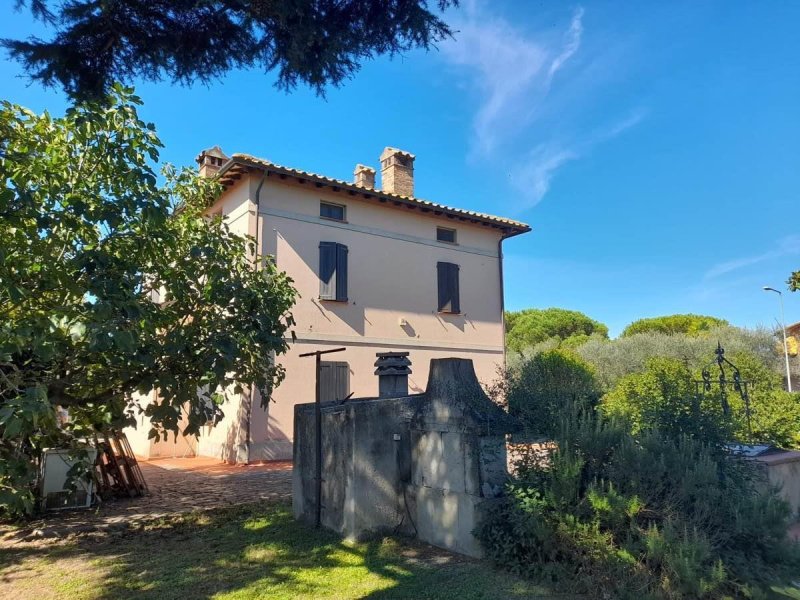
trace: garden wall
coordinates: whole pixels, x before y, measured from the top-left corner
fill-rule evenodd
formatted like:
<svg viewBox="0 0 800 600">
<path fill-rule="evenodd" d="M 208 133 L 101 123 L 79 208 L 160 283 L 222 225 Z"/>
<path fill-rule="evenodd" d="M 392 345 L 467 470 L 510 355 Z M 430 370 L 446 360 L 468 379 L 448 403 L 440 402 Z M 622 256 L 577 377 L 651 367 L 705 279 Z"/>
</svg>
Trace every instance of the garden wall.
<svg viewBox="0 0 800 600">
<path fill-rule="evenodd" d="M 322 483 L 321 524 L 349 538 L 357 539 L 376 534 L 405 533 L 435 545 L 472 556 L 481 556 L 481 549 L 472 533 L 480 518 L 482 500 L 498 495 L 507 476 L 506 465 L 505 434 L 517 428 L 517 422 L 487 398 L 477 380 L 470 359 L 432 359 L 426 393 L 393 398 L 366 398 L 322 406 Z M 293 504 L 295 517 L 313 524 L 316 514 L 316 488 L 315 415 L 314 404 L 302 404 L 295 407 Z"/>
</svg>

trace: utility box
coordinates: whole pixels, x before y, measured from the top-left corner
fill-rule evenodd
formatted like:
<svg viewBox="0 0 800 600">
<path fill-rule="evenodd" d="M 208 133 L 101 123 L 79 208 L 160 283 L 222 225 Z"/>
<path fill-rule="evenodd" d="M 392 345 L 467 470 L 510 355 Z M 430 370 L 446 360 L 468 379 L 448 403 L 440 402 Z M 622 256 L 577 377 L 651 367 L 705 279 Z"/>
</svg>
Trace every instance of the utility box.
<svg viewBox="0 0 800 600">
<path fill-rule="evenodd" d="M 53 510 L 83 508 L 90 508 L 94 493 L 94 479 L 80 479 L 75 482 L 77 487 L 73 490 L 68 488 L 67 484 L 69 471 L 78 461 L 72 458 L 68 449 L 49 449 L 44 451 L 41 478 L 41 494 L 44 510 Z M 97 450 L 93 448 L 87 448 L 88 460 L 93 465 L 97 456 Z"/>
</svg>

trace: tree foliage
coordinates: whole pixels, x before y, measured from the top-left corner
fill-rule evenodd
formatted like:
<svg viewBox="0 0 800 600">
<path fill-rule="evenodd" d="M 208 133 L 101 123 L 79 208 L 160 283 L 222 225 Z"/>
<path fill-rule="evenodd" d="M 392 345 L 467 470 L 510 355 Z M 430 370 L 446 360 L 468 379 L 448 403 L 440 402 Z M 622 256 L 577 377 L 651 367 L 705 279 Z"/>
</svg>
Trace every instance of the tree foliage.
<svg viewBox="0 0 800 600">
<path fill-rule="evenodd" d="M 606 391 L 612 389 L 623 376 L 644 371 L 648 360 L 655 357 L 671 358 L 683 362 L 696 372 L 714 358 L 714 349 L 719 341 L 729 355 L 744 353 L 757 357 L 759 361 L 776 373 L 781 373 L 783 368 L 782 355 L 776 352 L 776 339 L 773 332 L 763 329 L 747 329 L 730 326 L 713 328 L 701 337 L 682 334 L 668 334 L 656 332 L 641 333 L 609 340 L 592 339 L 574 350 L 595 367 L 598 379 Z"/>
<path fill-rule="evenodd" d="M 678 314 L 658 317 L 640 319 L 628 325 L 620 336 L 625 337 L 639 333 L 654 332 L 669 334 L 679 334 L 696 335 L 707 332 L 713 328 L 728 325 L 727 321 L 715 317 L 692 314 Z"/>
<path fill-rule="evenodd" d="M 730 388 L 725 399 L 730 411 L 727 416 L 722 410 L 723 402 L 718 385 L 707 391 L 697 389 L 695 382 L 701 380 L 699 371 L 690 369 L 685 362 L 671 358 L 649 358 L 645 371 L 630 374 L 622 378 L 616 386 L 602 398 L 601 406 L 604 413 L 621 419 L 628 423 L 634 433 L 647 429 L 657 428 L 667 432 L 677 431 L 689 432 L 699 439 L 710 440 L 715 438 L 718 442 L 767 443 L 786 448 L 800 447 L 800 397 L 781 390 L 781 377 L 756 356 L 745 352 L 731 353 L 728 357 L 739 368 L 743 380 L 748 382 L 749 405 L 746 406 L 742 396 Z"/>
<path fill-rule="evenodd" d="M 689 431 L 699 439 L 716 439 L 720 444 L 732 440 L 732 426 L 729 419 L 725 418 L 716 396 L 700 396 L 696 392 L 693 374 L 684 362 L 670 358 L 650 358 L 644 372 L 631 374 L 621 379 L 615 388 L 603 397 L 601 407 L 605 414 L 619 418 L 628 424 L 634 434 L 656 427 L 666 431 Z"/>
<path fill-rule="evenodd" d="M 392 55 L 415 48 L 430 48 L 453 33 L 446 23 L 430 10 L 425 0 L 112 0 L 100 2 L 94 0 L 17 0 L 17 7 L 29 8 L 34 16 L 55 29 L 53 39 L 3 40 L 11 56 L 23 64 L 31 78 L 47 85 L 59 85 L 75 97 L 101 97 L 114 81 L 130 81 L 135 78 L 158 80 L 163 76 L 184 84 L 197 80 L 206 83 L 238 67 L 260 67 L 267 71 L 278 70 L 278 87 L 289 90 L 301 81 L 321 93 L 327 84 L 339 84 L 358 70 L 361 61 L 383 54 Z M 435 3 L 440 10 L 459 3 L 455 0 L 439 0 Z"/>
<path fill-rule="evenodd" d="M 796 271 L 792 273 L 787 281 L 790 291 L 794 292 L 800 289 L 800 271 Z"/>
<path fill-rule="evenodd" d="M 134 395 L 158 390 L 159 400 L 145 409 L 153 427 L 151 437 L 166 431 L 176 432 L 182 417 L 187 424 L 183 433 L 196 435 L 203 424 L 221 419 L 225 389 L 257 389 L 265 402 L 284 374 L 271 355 L 285 352 L 295 294 L 290 280 L 268 263 L 254 269 L 254 243 L 232 233 L 221 218 L 205 219 L 203 211 L 218 192 L 217 185 L 197 177 L 196 172 L 165 167 L 161 186 L 153 168 L 161 145 L 152 127 L 139 120 L 133 91 L 116 86 L 110 98 L 74 107 L 59 119 L 4 102 L 0 107 L 0 298 L 0 510 L 30 510 L 37 461 L 44 446 L 81 447 L 85 438 L 99 429 L 132 423 Z M 69 420 L 59 426 L 58 408 L 69 410 Z"/>
<path fill-rule="evenodd" d="M 553 434 L 558 425 L 558 418 L 562 413 L 565 406 L 576 405 L 586 408 L 593 406 L 600 397 L 600 389 L 595 377 L 593 368 L 576 354 L 565 350 L 556 349 L 536 354 L 510 370 L 505 397 L 510 413 L 520 418 L 529 433 L 549 436 Z"/>
<path fill-rule="evenodd" d="M 506 341 L 508 348 L 519 352 L 536 345 L 554 338 L 560 342 L 570 339 L 584 341 L 591 336 L 603 338 L 608 338 L 608 328 L 603 324 L 590 318 L 581 312 L 558 308 L 526 309 L 514 312 L 507 312 L 505 316 L 507 336 Z"/>
</svg>

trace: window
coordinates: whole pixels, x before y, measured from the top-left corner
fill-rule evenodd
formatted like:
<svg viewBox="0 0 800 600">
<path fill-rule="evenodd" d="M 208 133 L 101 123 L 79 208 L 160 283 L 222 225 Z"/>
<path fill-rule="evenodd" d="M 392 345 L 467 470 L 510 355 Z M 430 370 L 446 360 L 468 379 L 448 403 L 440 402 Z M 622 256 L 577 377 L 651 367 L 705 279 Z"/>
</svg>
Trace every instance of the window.
<svg viewBox="0 0 800 600">
<path fill-rule="evenodd" d="M 437 241 L 449 243 L 456 243 L 456 231 L 457 230 L 443 227 L 437 227 Z"/>
<path fill-rule="evenodd" d="M 349 363 L 341 361 L 320 361 L 320 402 L 342 401 L 350 395 L 350 382 L 349 378 L 350 372 Z"/>
<path fill-rule="evenodd" d="M 319 248 L 320 252 L 319 257 L 320 299 L 346 302 L 348 300 L 347 289 L 348 249 L 345 245 L 333 242 L 320 242 Z"/>
<path fill-rule="evenodd" d="M 455 264 L 442 262 L 437 262 L 438 288 L 438 311 L 449 313 L 460 313 L 459 282 L 459 266 Z"/>
<path fill-rule="evenodd" d="M 320 217 L 323 218 L 345 222 L 345 206 L 326 202 L 320 202 Z"/>
</svg>

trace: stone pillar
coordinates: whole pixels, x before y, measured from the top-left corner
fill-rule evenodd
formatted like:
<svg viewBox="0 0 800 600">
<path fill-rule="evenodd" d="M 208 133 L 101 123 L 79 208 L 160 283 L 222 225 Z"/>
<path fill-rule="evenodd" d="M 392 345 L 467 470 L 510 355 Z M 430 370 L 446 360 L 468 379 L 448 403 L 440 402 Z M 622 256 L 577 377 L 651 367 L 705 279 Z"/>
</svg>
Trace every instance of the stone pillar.
<svg viewBox="0 0 800 600">
<path fill-rule="evenodd" d="M 379 381 L 379 397 L 383 397 L 396 398 L 408 395 L 408 375 L 412 373 L 410 366 L 411 362 L 408 358 L 410 352 L 387 352 L 383 353 L 376 353 L 377 359 L 374 365 L 376 368 L 375 373 L 378 377 Z"/>
</svg>

